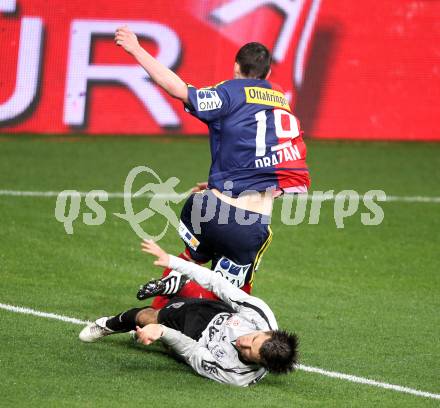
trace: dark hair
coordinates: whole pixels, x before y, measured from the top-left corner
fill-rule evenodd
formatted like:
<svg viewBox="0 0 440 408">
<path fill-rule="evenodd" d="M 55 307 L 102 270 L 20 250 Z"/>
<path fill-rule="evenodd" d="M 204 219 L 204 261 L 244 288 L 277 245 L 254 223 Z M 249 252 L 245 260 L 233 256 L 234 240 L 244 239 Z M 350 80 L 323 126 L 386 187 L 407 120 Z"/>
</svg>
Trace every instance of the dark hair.
<svg viewBox="0 0 440 408">
<path fill-rule="evenodd" d="M 246 77 L 251 78 L 265 79 L 270 69 L 271 61 L 271 56 L 269 51 L 262 43 L 252 42 L 241 47 L 236 56 L 235 61 L 239 64 L 241 73 Z"/>
<path fill-rule="evenodd" d="M 276 330 L 271 332 L 271 337 L 264 342 L 261 347 L 259 352 L 260 354 L 260 364 L 270 372 L 277 374 L 284 374 L 293 371 L 298 362 L 298 352 L 299 340 L 297 336 L 282 330 Z"/>
</svg>

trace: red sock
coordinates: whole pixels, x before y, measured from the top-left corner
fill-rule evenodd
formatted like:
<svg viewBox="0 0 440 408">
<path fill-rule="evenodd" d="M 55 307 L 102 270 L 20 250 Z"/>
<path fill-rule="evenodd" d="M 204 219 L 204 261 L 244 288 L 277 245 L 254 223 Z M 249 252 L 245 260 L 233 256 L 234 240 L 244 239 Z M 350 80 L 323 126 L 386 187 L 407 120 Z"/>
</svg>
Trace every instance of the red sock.
<svg viewBox="0 0 440 408">
<path fill-rule="evenodd" d="M 241 289 L 248 294 L 250 294 L 252 290 L 252 286 L 248 283 L 246 283 Z"/>
<path fill-rule="evenodd" d="M 194 281 L 188 281 L 179 292 L 178 294 L 180 297 L 189 298 L 196 298 L 211 299 L 218 300 L 218 297 L 212 292 L 207 290 Z"/>
<path fill-rule="evenodd" d="M 200 298 L 207 299 L 218 300 L 218 297 L 212 292 L 207 290 L 195 282 L 189 281 L 181 289 L 178 294 L 179 297 L 190 298 Z M 166 305 L 170 299 L 168 296 L 156 296 L 153 300 L 151 307 L 155 309 L 160 309 L 166 306 Z M 191 258 L 188 250 L 186 250 L 177 257 L 179 257 L 186 260 L 190 260 Z M 242 290 L 249 294 L 252 290 L 252 286 L 247 282 L 242 288 Z M 162 277 L 166 277 L 170 273 L 172 269 L 167 268 L 164 269 Z"/>
<path fill-rule="evenodd" d="M 212 292 L 207 290 L 195 282 L 194 281 L 190 281 L 185 284 L 178 294 L 180 297 L 191 298 L 198 298 L 218 300 L 219 298 Z M 246 283 L 241 289 L 247 293 L 250 294 L 252 287 L 249 283 Z"/>
<path fill-rule="evenodd" d="M 178 297 L 191 298 L 218 299 L 218 297 L 195 282 L 189 280 L 178 293 Z M 151 307 L 155 309 L 160 309 L 166 306 L 170 299 L 170 297 L 166 296 L 156 296 L 153 300 Z M 178 256 L 181 258 L 187 260 L 192 260 L 189 252 L 186 248 L 186 250 Z M 165 277 L 170 273 L 172 269 L 166 268 L 163 272 L 162 277 Z"/>
</svg>

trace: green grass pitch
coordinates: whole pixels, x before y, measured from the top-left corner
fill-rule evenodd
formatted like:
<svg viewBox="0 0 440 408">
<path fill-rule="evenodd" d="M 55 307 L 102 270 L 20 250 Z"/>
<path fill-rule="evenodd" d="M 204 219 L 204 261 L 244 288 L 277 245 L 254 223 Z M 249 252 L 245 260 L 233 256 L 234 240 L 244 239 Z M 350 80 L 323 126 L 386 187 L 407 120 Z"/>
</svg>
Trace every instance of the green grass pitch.
<svg viewBox="0 0 440 408">
<path fill-rule="evenodd" d="M 255 281 L 254 294 L 264 299 L 273 309 L 281 327 L 295 330 L 301 338 L 301 364 L 440 394 L 440 202 L 381 202 L 385 217 L 381 226 L 362 226 L 360 212 L 345 220 L 345 229 L 337 229 L 333 217 L 333 200 L 323 204 L 319 225 L 284 226 L 280 221 L 280 203 L 276 204 L 273 219 L 274 239 L 262 262 Z M 112 336 L 94 344 L 83 344 L 77 338 L 81 325 L 0 310 L 0 406 L 97 406 L 209 407 L 440 407 L 440 401 L 300 371 L 284 377 L 270 375 L 257 385 L 244 390 L 222 385 L 197 376 L 187 367 L 169 358 L 160 344 L 144 347 L 133 343 L 127 335 Z M 148 257 L 140 252 L 140 241 L 126 221 L 114 216 L 114 212 L 124 212 L 123 199 L 114 198 L 102 203 L 107 215 L 105 224 L 86 227 L 79 218 L 73 225 L 75 234 L 69 236 L 54 216 L 56 197 L 0 196 L 0 302 L 87 320 L 140 305 L 135 296 L 138 285 L 159 274 Z M 182 181 L 176 189 L 182 193 L 196 182 L 205 180 L 210 162 L 207 138 L 164 137 L 127 138 L 11 136 L 3 135 L 0 139 L 0 190 L 47 191 L 104 189 L 109 192 L 121 192 L 129 170 L 138 165 L 148 165 L 164 179 L 175 175 Z M 313 190 L 322 191 L 352 189 L 362 194 L 371 189 L 380 189 L 393 196 L 440 196 L 440 144 L 352 143 L 308 141 Z M 175 253 L 183 247 L 175 232 L 170 229 L 160 243 L 169 251 Z M 161 230 L 164 220 L 155 215 L 147 222 L 151 232 Z M 81 212 L 88 211 L 83 202 Z"/>
</svg>

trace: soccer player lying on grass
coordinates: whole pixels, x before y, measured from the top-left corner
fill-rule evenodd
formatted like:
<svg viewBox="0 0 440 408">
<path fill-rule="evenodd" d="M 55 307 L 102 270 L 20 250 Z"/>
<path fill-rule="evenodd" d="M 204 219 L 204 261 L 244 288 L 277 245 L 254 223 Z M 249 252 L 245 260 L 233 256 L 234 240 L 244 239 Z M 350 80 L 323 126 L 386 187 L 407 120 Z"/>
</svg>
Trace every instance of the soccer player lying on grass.
<svg viewBox="0 0 440 408">
<path fill-rule="evenodd" d="M 197 282 L 203 287 L 215 293 L 222 301 L 174 297 L 164 308 L 157 310 L 150 307 L 132 309 L 111 317 L 102 317 L 84 328 L 78 337 L 85 342 L 92 342 L 108 335 L 136 330 L 139 342 L 148 345 L 159 339 L 169 347 L 199 374 L 220 382 L 238 386 L 247 386 L 261 380 L 268 372 L 279 373 L 287 373 L 293 370 L 297 362 L 297 354 L 298 340 L 296 335 L 279 330 L 274 315 L 266 303 L 260 299 L 249 295 L 209 269 L 168 254 L 152 241 L 145 240 L 142 244 L 142 250 L 156 257 L 154 265 L 161 267 L 170 267 Z"/>
</svg>

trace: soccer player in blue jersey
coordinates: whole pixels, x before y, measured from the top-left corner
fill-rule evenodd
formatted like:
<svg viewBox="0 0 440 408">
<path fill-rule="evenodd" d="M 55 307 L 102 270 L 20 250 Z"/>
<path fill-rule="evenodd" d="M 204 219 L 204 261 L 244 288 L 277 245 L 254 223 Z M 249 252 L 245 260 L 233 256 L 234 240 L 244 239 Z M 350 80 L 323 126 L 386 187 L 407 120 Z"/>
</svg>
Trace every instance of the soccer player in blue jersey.
<svg viewBox="0 0 440 408">
<path fill-rule="evenodd" d="M 179 234 L 186 244 L 186 251 L 179 256 L 200 263 L 212 262 L 212 269 L 249 294 L 252 287 L 254 274 L 262 255 L 271 242 L 272 234 L 269 226 L 274 198 L 284 193 L 306 193 L 310 183 L 306 160 L 306 149 L 297 119 L 291 112 L 289 104 L 283 92 L 267 80 L 270 74 L 271 57 L 267 47 L 258 43 L 245 44 L 237 53 L 234 68 L 234 79 L 222 82 L 216 86 L 198 89 L 186 83 L 175 73 L 160 63 L 139 45 L 136 35 L 126 26 L 118 29 L 115 34 L 115 42 L 133 56 L 149 75 L 151 79 L 173 97 L 182 100 L 185 110 L 208 125 L 212 161 L 206 190 L 190 196 L 183 208 L 180 223 Z M 138 294 L 140 298 L 179 292 L 179 296 L 212 297 L 206 290 L 191 282 L 182 287 L 181 275 L 173 273 L 166 278 L 149 282 Z M 152 306 L 160 309 L 168 299 L 156 296 Z M 164 271 L 164 277 L 170 273 L 169 269 Z"/>
</svg>

